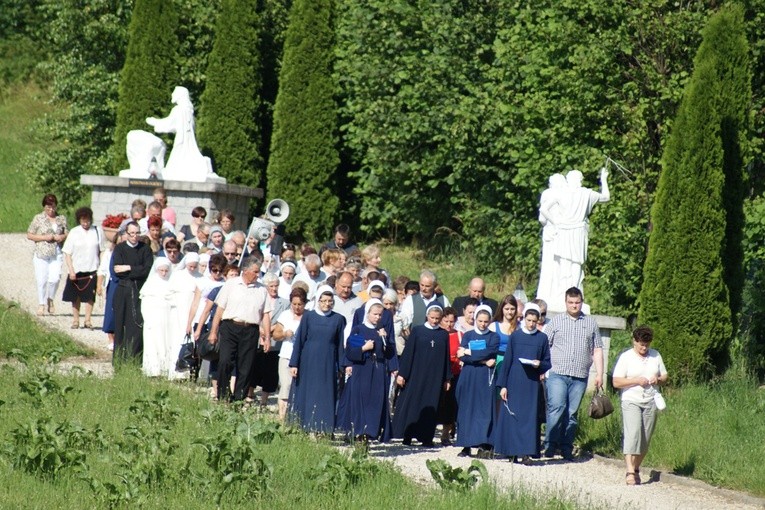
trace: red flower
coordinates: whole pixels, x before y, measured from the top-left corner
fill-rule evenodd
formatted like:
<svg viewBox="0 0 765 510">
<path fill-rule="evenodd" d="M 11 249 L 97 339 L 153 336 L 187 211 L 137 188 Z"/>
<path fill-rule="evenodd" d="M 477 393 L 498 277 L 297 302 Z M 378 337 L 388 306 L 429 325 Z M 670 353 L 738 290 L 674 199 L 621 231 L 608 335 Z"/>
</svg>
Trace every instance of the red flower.
<svg viewBox="0 0 765 510">
<path fill-rule="evenodd" d="M 123 221 L 129 217 L 124 213 L 121 213 L 113 215 L 108 215 L 108 213 L 102 223 L 102 227 L 109 228 L 119 228 Z"/>
</svg>

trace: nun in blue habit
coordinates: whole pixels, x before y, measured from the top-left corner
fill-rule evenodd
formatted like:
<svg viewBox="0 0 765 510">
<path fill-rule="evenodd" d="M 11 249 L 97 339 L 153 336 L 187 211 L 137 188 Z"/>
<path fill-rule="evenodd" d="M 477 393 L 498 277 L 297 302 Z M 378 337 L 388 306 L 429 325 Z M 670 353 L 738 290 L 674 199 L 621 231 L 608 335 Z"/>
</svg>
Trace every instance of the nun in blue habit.
<svg viewBox="0 0 765 510">
<path fill-rule="evenodd" d="M 542 376 L 551 368 L 551 362 L 548 338 L 546 334 L 536 329 L 540 314 L 539 306 L 530 302 L 524 309 L 524 319 L 521 329 L 517 330 L 510 336 L 502 369 L 497 378 L 496 384 L 500 389 L 500 398 L 504 401 L 500 407 L 497 423 L 493 433 L 493 442 L 495 453 L 509 456 L 513 460 L 529 463 L 530 457 L 540 455 L 540 432 L 541 428 L 539 408 Z"/>
<path fill-rule="evenodd" d="M 474 322 L 474 329 L 465 333 L 456 356 L 462 361 L 463 365 L 455 392 L 456 399 L 458 404 L 456 445 L 464 447 L 458 456 L 470 456 L 472 447 L 478 448 L 477 456 L 488 459 L 492 455 L 491 436 L 494 423 L 495 401 L 494 371 L 500 342 L 499 336 L 488 328 L 492 318 L 491 310 L 488 306 L 482 305 L 475 309 Z"/>
<path fill-rule="evenodd" d="M 362 323 L 353 327 L 346 345 L 344 366 L 348 379 L 343 391 L 344 411 L 345 416 L 338 416 L 338 421 L 352 437 L 365 441 L 372 440 L 389 441 L 391 437 L 391 426 L 388 393 L 391 374 L 398 371 L 398 359 L 396 353 L 395 339 L 382 327 L 382 316 L 384 309 L 381 301 L 376 298 L 370 298 L 364 307 L 365 317 Z"/>
<path fill-rule="evenodd" d="M 331 287 L 323 285 L 316 291 L 314 311 L 304 313 L 295 335 L 293 351 L 289 364 L 294 381 L 292 388 L 290 415 L 305 431 L 331 434 L 334 431 L 338 396 L 338 387 L 340 368 L 345 357 L 344 350 L 344 338 L 345 318 L 340 314 L 333 311 L 334 295 Z"/>
</svg>

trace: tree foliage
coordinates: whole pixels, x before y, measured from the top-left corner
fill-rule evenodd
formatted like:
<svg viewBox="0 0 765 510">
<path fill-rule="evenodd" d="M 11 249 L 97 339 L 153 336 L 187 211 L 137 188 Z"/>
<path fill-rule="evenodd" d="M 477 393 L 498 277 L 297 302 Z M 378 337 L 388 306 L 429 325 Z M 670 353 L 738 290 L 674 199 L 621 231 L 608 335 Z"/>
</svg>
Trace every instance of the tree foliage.
<svg viewBox="0 0 765 510">
<path fill-rule="evenodd" d="M 52 0 L 44 0 L 41 7 L 46 20 L 45 43 L 51 54 L 50 60 L 41 64 L 44 72 L 52 78 L 53 101 L 60 107 L 55 113 L 45 117 L 35 128 L 47 140 L 45 150 L 30 154 L 25 163 L 31 170 L 35 186 L 47 192 L 56 193 L 61 206 L 73 205 L 82 195 L 83 190 L 79 184 L 79 176 L 84 173 L 105 174 L 111 168 L 109 152 L 113 140 L 118 79 L 124 60 L 127 43 L 127 26 L 130 18 L 132 1 L 126 0 L 85 0 L 77 4 Z"/>
<path fill-rule="evenodd" d="M 164 0 L 136 0 L 129 28 L 129 39 L 124 66 L 120 75 L 119 98 L 114 139 L 114 153 L 115 171 L 126 168 L 127 162 L 125 152 L 127 132 L 134 129 L 147 129 L 145 119 L 150 116 L 164 117 L 168 109 L 169 99 L 175 85 L 182 85 L 179 81 L 177 52 L 178 40 L 175 29 L 178 25 L 178 17 L 175 4 Z"/>
<path fill-rule="evenodd" d="M 208 80 L 201 101 L 198 133 L 201 146 L 212 158 L 217 173 L 234 183 L 256 186 L 261 184 L 264 167 L 264 161 L 260 152 L 261 146 L 260 114 L 261 110 L 261 58 L 259 53 L 261 20 L 256 8 L 258 2 L 251 0 L 224 0 L 216 27 L 215 40 L 207 71 Z"/>
<path fill-rule="evenodd" d="M 292 3 L 285 39 L 283 62 L 279 76 L 279 89 L 274 109 L 273 132 L 267 173 L 269 198 L 284 198 L 291 206 L 290 230 L 310 238 L 328 234 L 338 207 L 338 199 L 335 193 L 336 180 L 335 175 L 338 165 L 336 105 L 334 99 L 335 86 L 332 77 L 332 62 L 334 43 L 329 0 L 297 0 Z"/>
<path fill-rule="evenodd" d="M 658 179 L 661 153 L 700 39 L 700 28 L 717 1 L 682 3 L 652 0 L 636 5 L 603 0 L 563 1 L 544 0 L 533 5 L 504 0 L 478 0 L 433 2 L 402 0 L 360 2 L 339 1 L 336 75 L 340 86 L 342 137 L 351 155 L 362 228 L 371 236 L 380 235 L 431 244 L 440 231 L 459 234 L 463 249 L 477 254 L 478 272 L 512 273 L 533 288 L 538 272 L 539 247 L 538 200 L 550 174 L 576 168 L 585 172 L 585 185 L 596 185 L 597 170 L 609 155 L 626 170 L 611 169 L 612 201 L 593 213 L 586 283 L 586 299 L 600 312 L 634 310 L 642 279 L 651 204 Z M 758 33 L 762 0 L 752 0 L 747 7 L 749 32 Z"/>
<path fill-rule="evenodd" d="M 724 364 L 728 345 L 733 335 L 733 319 L 740 297 L 742 283 L 737 274 L 742 264 L 741 252 L 742 206 L 744 198 L 742 147 L 745 143 L 751 92 L 751 72 L 742 11 L 739 7 L 728 7 L 711 17 L 703 33 L 703 40 L 694 61 L 694 68 L 662 159 L 662 171 L 651 216 L 653 227 L 650 237 L 640 301 L 640 320 L 654 327 L 658 346 L 667 361 L 669 369 L 681 380 L 695 379 L 707 375 L 714 366 Z"/>
</svg>

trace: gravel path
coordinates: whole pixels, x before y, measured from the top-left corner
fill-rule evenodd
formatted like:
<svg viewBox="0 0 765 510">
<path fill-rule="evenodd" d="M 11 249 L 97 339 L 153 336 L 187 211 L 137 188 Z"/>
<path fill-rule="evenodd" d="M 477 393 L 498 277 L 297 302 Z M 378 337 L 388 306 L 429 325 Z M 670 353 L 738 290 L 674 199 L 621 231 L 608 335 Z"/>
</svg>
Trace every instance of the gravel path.
<svg viewBox="0 0 765 510">
<path fill-rule="evenodd" d="M 530 467 L 498 460 L 484 461 L 492 479 L 500 489 L 523 488 L 534 494 L 556 496 L 562 499 L 573 500 L 585 508 L 642 509 L 658 510 L 745 509 L 765 508 L 765 499 L 754 498 L 741 493 L 712 487 L 704 483 L 644 468 L 642 474 L 645 479 L 651 474 L 653 481 L 638 487 L 627 487 L 624 482 L 624 467 L 622 462 L 597 456 L 574 463 L 558 461 L 540 461 Z M 32 268 L 32 243 L 27 241 L 24 234 L 0 234 L 0 245 L 15 247 L 7 252 L 9 266 L 17 271 L 4 271 L 0 277 L 0 296 L 20 303 L 21 307 L 34 315 L 37 309 L 34 276 Z M 399 442 L 388 445 L 373 445 L 369 451 L 375 457 L 391 461 L 407 475 L 423 484 L 434 484 L 424 460 L 442 458 L 454 466 L 468 467 L 471 460 L 456 456 L 460 449 L 455 447 L 427 449 L 406 447 Z M 40 317 L 39 321 L 73 336 L 77 341 L 93 349 L 97 354 L 95 359 L 71 359 L 61 365 L 79 365 L 101 376 L 108 376 L 112 373 L 106 335 L 99 330 L 71 330 L 70 304 L 56 301 L 56 315 Z M 92 321 L 100 329 L 103 315 L 103 300 L 97 300 Z M 59 289 L 59 297 L 63 289 L 63 284 Z"/>
</svg>

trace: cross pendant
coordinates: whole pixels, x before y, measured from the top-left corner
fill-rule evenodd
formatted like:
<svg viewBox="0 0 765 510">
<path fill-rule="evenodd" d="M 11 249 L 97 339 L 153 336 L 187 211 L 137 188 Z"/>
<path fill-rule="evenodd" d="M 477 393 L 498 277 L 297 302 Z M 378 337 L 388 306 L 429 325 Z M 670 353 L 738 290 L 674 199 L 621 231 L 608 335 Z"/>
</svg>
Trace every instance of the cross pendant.
<svg viewBox="0 0 765 510">
<path fill-rule="evenodd" d="M 434 340 L 431 340 L 431 346 L 433 349 L 434 345 Z"/>
</svg>

